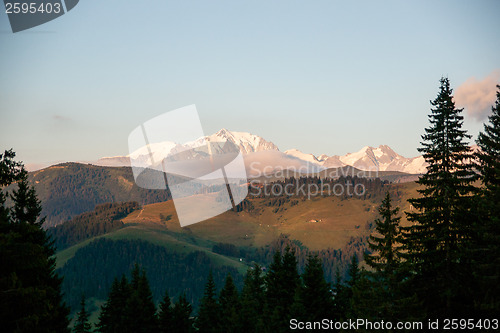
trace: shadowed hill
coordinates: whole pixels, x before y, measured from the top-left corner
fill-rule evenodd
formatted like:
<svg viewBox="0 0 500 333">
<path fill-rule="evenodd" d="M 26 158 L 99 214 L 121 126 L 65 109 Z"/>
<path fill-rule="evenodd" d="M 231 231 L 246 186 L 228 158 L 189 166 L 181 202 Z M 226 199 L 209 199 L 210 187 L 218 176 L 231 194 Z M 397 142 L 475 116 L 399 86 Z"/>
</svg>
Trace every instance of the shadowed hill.
<svg viewBox="0 0 500 333">
<path fill-rule="evenodd" d="M 69 221 L 58 225 L 47 230 L 48 234 L 54 239 L 54 244 L 59 251 L 90 238 L 104 234 L 122 228 L 124 224 L 119 220 L 121 219 L 140 207 L 137 202 L 128 202 L 124 203 L 109 203 L 97 205 L 93 211 L 80 214 Z"/>
<path fill-rule="evenodd" d="M 65 163 L 30 173 L 29 178 L 35 188 L 43 207 L 42 215 L 47 217 L 44 227 L 54 226 L 66 221 L 81 213 L 91 211 L 99 204 L 111 202 L 118 202 L 135 201 L 142 205 L 165 201 L 171 198 L 169 190 L 152 190 L 140 188 L 135 184 L 131 168 L 127 167 L 105 167 L 75 163 Z"/>
</svg>

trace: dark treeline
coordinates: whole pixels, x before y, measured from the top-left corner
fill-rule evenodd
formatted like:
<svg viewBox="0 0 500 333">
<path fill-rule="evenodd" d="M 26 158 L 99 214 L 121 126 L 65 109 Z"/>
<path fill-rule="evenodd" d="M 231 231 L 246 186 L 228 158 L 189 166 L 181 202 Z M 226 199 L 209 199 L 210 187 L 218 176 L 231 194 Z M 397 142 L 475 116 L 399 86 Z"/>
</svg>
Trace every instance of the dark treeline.
<svg viewBox="0 0 500 333">
<path fill-rule="evenodd" d="M 133 267 L 130 281 L 123 275 L 112 282 L 108 298 L 102 307 L 96 329 L 100 332 L 275 332 L 289 332 L 289 318 L 296 318 L 300 320 L 320 320 L 327 318 L 340 320 L 347 312 L 352 295 L 351 287 L 338 281 L 333 287 L 325 281 L 321 261 L 317 256 L 310 255 L 303 273 L 299 275 L 297 268 L 297 261 L 292 249 L 287 248 L 283 255 L 276 251 L 268 270 L 264 273 L 258 263 L 248 270 L 242 289 L 238 288 L 231 273 L 226 276 L 225 281 L 217 282 L 212 271 L 208 273 L 203 293 L 199 300 L 199 308 L 195 312 L 183 294 L 171 298 L 167 289 L 157 308 L 146 275 L 146 270 L 141 271 L 138 265 Z M 87 311 L 83 301 L 78 317 L 78 327 L 89 327 L 84 315 Z M 358 269 L 355 263 L 351 270 Z M 333 300 L 342 299 L 342 303 Z"/>
<path fill-rule="evenodd" d="M 341 277 L 346 277 L 347 273 L 347 268 L 353 255 L 360 257 L 366 252 L 369 251 L 365 237 L 351 237 L 350 241 L 340 249 L 329 248 L 318 251 L 313 251 L 309 249 L 297 240 L 290 239 L 288 235 L 282 234 L 279 237 L 266 246 L 257 248 L 245 248 L 240 250 L 240 255 L 248 262 L 256 262 L 263 266 L 267 266 L 271 263 L 276 252 L 284 254 L 287 248 L 292 249 L 297 261 L 297 265 L 299 272 L 303 272 L 306 266 L 309 255 L 316 255 L 321 261 L 324 268 L 325 277 L 327 281 L 332 282 L 336 279 L 337 269 L 341 272 Z"/>
<path fill-rule="evenodd" d="M 137 202 L 126 202 L 124 203 L 109 203 L 97 205 L 93 211 L 81 214 L 75 217 L 71 220 L 67 222 L 47 230 L 48 234 L 55 240 L 56 249 L 59 251 L 87 239 L 110 232 L 111 231 L 122 228 L 124 224 L 120 220 L 135 210 L 141 208 Z"/>
<path fill-rule="evenodd" d="M 22 165 L 14 160 L 15 154 L 11 149 L 0 154 L 0 320 L 2 332 L 69 332 L 69 308 L 62 302 L 61 284 L 62 279 L 55 272 L 55 250 L 49 237 L 42 227 L 44 219 L 39 217 L 42 207 L 34 189 L 29 183 L 27 173 Z M 11 205 L 6 204 L 7 199 L 11 201 Z M 7 186 L 15 184 L 7 190 Z"/>
<path fill-rule="evenodd" d="M 105 299 L 114 278 L 129 272 L 135 263 L 140 263 L 141 267 L 147 270 L 154 301 L 159 302 L 164 293 L 166 287 L 170 295 L 177 296 L 184 294 L 189 302 L 196 308 L 198 300 L 203 293 L 204 279 L 210 270 L 214 270 L 214 277 L 217 283 L 221 283 L 229 272 L 233 277 L 237 286 L 241 286 L 244 278 L 234 267 L 224 266 L 216 266 L 211 258 L 207 256 L 206 252 L 198 251 L 186 253 L 179 253 L 149 242 L 138 240 L 111 240 L 102 238 L 93 241 L 86 246 L 78 250 L 75 254 L 58 272 L 64 279 L 62 286 L 62 290 L 65 295 L 65 300 L 72 309 L 77 309 L 82 294 L 99 299 Z"/>
<path fill-rule="evenodd" d="M 78 307 L 82 293 L 90 297 L 98 299 L 104 299 L 108 293 L 112 281 L 115 277 L 128 272 L 136 262 L 147 270 L 155 302 L 159 301 L 166 285 L 170 295 L 176 297 L 183 293 L 195 310 L 198 306 L 198 300 L 203 291 L 204 278 L 210 270 L 214 269 L 214 278 L 219 285 L 224 279 L 227 273 L 231 273 L 235 284 L 240 288 L 244 279 L 234 268 L 226 266 L 214 266 L 213 262 L 204 252 L 198 251 L 186 254 L 174 252 L 163 247 L 145 241 L 135 240 L 123 240 L 115 241 L 103 238 L 94 241 L 77 251 L 73 258 L 69 259 L 57 272 L 64 277 L 62 288 L 65 300 L 74 310 Z M 231 244 L 219 243 L 213 246 L 216 252 L 237 258 L 240 253 L 246 262 L 257 262 L 265 271 L 269 267 L 276 252 L 283 254 L 289 249 L 293 250 L 297 263 L 298 272 L 304 272 L 308 256 L 317 255 L 323 266 L 325 279 L 329 282 L 334 282 L 338 273 L 342 279 L 348 276 L 348 268 L 353 254 L 360 258 L 367 251 L 366 240 L 362 238 L 352 238 L 350 242 L 341 249 L 329 249 L 318 251 L 310 251 L 298 241 L 290 239 L 287 235 L 282 235 L 265 247 L 240 249 Z"/>
</svg>

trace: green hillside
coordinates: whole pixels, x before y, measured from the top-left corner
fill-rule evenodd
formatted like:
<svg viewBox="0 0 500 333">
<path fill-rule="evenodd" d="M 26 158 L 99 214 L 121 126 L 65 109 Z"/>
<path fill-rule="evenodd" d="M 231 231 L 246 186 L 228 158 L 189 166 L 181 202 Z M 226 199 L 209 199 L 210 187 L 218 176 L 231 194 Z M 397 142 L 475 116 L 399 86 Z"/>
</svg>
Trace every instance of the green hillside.
<svg viewBox="0 0 500 333">
<path fill-rule="evenodd" d="M 79 249 L 83 248 L 95 240 L 103 238 L 113 240 L 140 240 L 161 246 L 171 251 L 179 253 L 188 253 L 196 251 L 201 251 L 206 253 L 208 257 L 212 260 L 214 264 L 222 266 L 224 265 L 236 268 L 241 274 L 245 273 L 248 267 L 245 263 L 240 262 L 237 258 L 231 258 L 212 252 L 211 249 L 213 242 L 192 238 L 190 241 L 181 239 L 186 237 L 182 234 L 173 233 L 162 227 L 155 224 L 147 223 L 140 225 L 129 224 L 124 228 L 99 236 L 91 238 L 61 251 L 57 252 L 57 268 L 63 267 L 69 259 L 71 259 Z"/>
</svg>

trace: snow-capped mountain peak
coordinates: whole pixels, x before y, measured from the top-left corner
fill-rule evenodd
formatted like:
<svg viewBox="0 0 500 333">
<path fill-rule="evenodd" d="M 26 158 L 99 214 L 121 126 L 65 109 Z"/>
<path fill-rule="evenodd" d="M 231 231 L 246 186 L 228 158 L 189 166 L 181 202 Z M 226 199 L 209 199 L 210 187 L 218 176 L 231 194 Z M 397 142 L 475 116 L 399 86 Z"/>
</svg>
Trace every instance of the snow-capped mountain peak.
<svg viewBox="0 0 500 333">
<path fill-rule="evenodd" d="M 284 153 L 291 156 L 298 158 L 307 162 L 312 163 L 318 164 L 320 163 L 318 159 L 312 154 L 308 154 L 304 153 L 297 149 L 290 149 L 284 152 Z"/>
<path fill-rule="evenodd" d="M 270 150 L 274 150 L 279 151 L 278 147 L 274 143 L 267 141 L 261 137 L 247 132 L 233 132 L 224 128 L 216 133 L 210 136 L 206 137 L 207 140 L 212 141 L 228 141 L 234 144 L 239 147 L 240 151 L 244 154 L 261 151 Z"/>
<path fill-rule="evenodd" d="M 329 156 L 325 154 L 322 154 L 317 157 L 317 158 L 319 162 L 323 162 L 327 160 L 325 159 L 328 159 Z"/>
<path fill-rule="evenodd" d="M 349 153 L 343 156 L 339 156 L 339 160 L 346 165 L 350 165 L 362 170 L 396 171 L 411 173 L 426 173 L 426 167 L 425 160 L 421 156 L 413 158 L 406 158 L 396 153 L 393 149 L 386 145 L 381 145 L 376 148 L 368 146 L 363 147 L 359 152 Z"/>
</svg>

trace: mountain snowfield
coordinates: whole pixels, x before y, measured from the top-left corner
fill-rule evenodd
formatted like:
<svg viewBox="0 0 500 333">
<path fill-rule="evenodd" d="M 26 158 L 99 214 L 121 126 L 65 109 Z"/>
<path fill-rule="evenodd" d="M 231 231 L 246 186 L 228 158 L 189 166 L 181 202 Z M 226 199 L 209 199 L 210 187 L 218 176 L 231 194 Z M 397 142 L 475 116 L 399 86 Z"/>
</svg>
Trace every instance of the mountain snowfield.
<svg viewBox="0 0 500 333">
<path fill-rule="evenodd" d="M 398 154 L 387 145 L 381 145 L 376 148 L 368 146 L 364 147 L 359 151 L 341 156 L 337 155 L 330 156 L 323 154 L 317 157 L 312 154 L 308 154 L 293 148 L 282 153 L 275 144 L 256 135 L 245 132 L 233 132 L 226 129 L 222 129 L 216 133 L 182 145 L 171 142 L 152 143 L 147 147 L 143 147 L 126 156 L 105 157 L 98 160 L 96 164 L 104 166 L 129 166 L 131 160 L 143 163 L 149 159 L 149 150 L 153 160 L 158 163 L 175 152 L 179 152 L 208 142 L 230 142 L 237 146 L 244 156 L 246 166 L 250 176 L 260 173 L 264 170 L 268 172 L 290 168 L 307 168 L 307 170 L 315 171 L 323 169 L 351 166 L 361 170 L 374 171 L 396 171 L 413 174 L 425 173 L 427 164 L 422 156 L 407 158 Z"/>
</svg>

